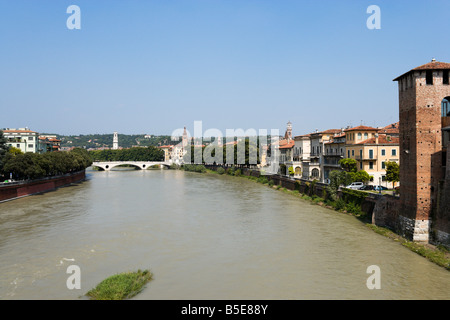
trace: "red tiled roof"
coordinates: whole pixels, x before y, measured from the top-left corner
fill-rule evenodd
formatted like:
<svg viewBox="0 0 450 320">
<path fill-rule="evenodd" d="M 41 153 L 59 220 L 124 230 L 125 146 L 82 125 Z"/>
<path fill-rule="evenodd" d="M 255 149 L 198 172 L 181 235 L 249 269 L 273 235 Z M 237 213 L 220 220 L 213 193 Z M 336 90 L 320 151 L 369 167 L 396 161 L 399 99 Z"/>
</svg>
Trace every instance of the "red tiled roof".
<svg viewBox="0 0 450 320">
<path fill-rule="evenodd" d="M 379 129 L 371 127 L 365 126 L 356 126 L 358 127 L 349 128 L 344 130 L 345 132 L 352 131 L 378 131 Z"/>
<path fill-rule="evenodd" d="M 295 141 L 291 139 L 289 142 L 286 140 L 280 140 L 279 143 L 279 149 L 288 149 L 294 147 L 295 143 Z"/>
<path fill-rule="evenodd" d="M 330 129 L 323 131 L 319 132 L 319 133 L 326 134 L 336 134 L 341 132 L 341 129 Z"/>
<path fill-rule="evenodd" d="M 378 144 L 399 144 L 399 138 L 397 137 L 392 137 L 388 135 L 382 134 L 378 136 Z M 376 137 L 373 137 L 358 143 L 356 144 L 376 144 Z"/>
<path fill-rule="evenodd" d="M 427 63 L 418 67 L 414 68 L 398 77 L 393 80 L 393 81 L 397 81 L 398 80 L 402 77 L 413 71 L 430 70 L 450 70 L 450 63 L 441 62 L 437 61 L 434 61 Z"/>
<path fill-rule="evenodd" d="M 398 134 L 399 132 L 399 122 L 396 122 L 380 129 L 379 133 L 392 134 Z"/>
</svg>

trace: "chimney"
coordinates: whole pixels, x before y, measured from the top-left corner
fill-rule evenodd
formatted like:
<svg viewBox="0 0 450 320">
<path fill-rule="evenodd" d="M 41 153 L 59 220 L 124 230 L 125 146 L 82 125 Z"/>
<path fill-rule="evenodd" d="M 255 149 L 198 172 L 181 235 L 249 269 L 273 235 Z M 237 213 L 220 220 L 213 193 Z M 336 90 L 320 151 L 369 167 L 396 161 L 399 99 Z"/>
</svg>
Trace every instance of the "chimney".
<svg viewBox="0 0 450 320">
<path fill-rule="evenodd" d="M 379 136 L 377 132 L 375 135 L 375 141 L 378 146 L 379 140 Z"/>
</svg>

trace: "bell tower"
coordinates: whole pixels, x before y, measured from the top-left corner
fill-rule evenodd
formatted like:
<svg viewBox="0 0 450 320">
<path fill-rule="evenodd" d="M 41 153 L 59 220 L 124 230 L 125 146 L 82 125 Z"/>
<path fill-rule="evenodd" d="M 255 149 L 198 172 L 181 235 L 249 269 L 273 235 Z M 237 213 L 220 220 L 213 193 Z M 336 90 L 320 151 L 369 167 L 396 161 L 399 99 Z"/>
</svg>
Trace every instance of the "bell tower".
<svg viewBox="0 0 450 320">
<path fill-rule="evenodd" d="M 432 217 L 437 209 L 438 192 L 439 182 L 444 176 L 443 167 L 444 163 L 443 142 L 443 121 L 442 113 L 443 103 L 450 94 L 449 75 L 450 63 L 437 62 L 434 58 L 431 62 L 415 68 L 393 80 L 398 82 L 399 102 L 400 160 L 400 192 L 399 231 L 407 238 L 416 241 L 429 242 L 429 233 Z"/>
<path fill-rule="evenodd" d="M 114 132 L 113 137 L 113 149 L 116 150 L 119 148 L 118 143 L 118 133 L 116 132 Z"/>
</svg>

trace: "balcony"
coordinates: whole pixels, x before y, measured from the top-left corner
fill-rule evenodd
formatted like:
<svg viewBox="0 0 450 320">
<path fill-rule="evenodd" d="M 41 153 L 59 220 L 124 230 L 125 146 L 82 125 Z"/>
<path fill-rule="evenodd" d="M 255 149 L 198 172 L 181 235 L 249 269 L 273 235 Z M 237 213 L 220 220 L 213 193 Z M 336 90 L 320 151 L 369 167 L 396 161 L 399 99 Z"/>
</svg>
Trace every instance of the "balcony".
<svg viewBox="0 0 450 320">
<path fill-rule="evenodd" d="M 362 157 L 358 155 L 356 157 L 355 155 L 355 160 L 362 161 L 377 161 L 377 158 L 369 158 L 362 156 L 364 157 Z"/>
</svg>

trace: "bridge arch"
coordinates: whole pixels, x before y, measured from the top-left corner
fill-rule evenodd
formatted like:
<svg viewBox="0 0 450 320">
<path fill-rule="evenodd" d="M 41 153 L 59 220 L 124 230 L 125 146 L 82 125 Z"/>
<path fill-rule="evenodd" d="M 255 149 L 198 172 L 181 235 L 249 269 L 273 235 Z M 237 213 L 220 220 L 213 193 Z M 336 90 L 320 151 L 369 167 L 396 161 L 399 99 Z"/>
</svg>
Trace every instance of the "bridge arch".
<svg viewBox="0 0 450 320">
<path fill-rule="evenodd" d="M 155 165 L 158 165 L 164 167 L 169 167 L 170 165 L 169 163 L 152 161 L 109 161 L 111 162 L 93 161 L 92 166 L 101 168 L 105 171 L 108 171 L 113 169 L 119 166 L 126 165 L 133 166 L 138 168 L 141 170 L 145 170 Z"/>
</svg>

